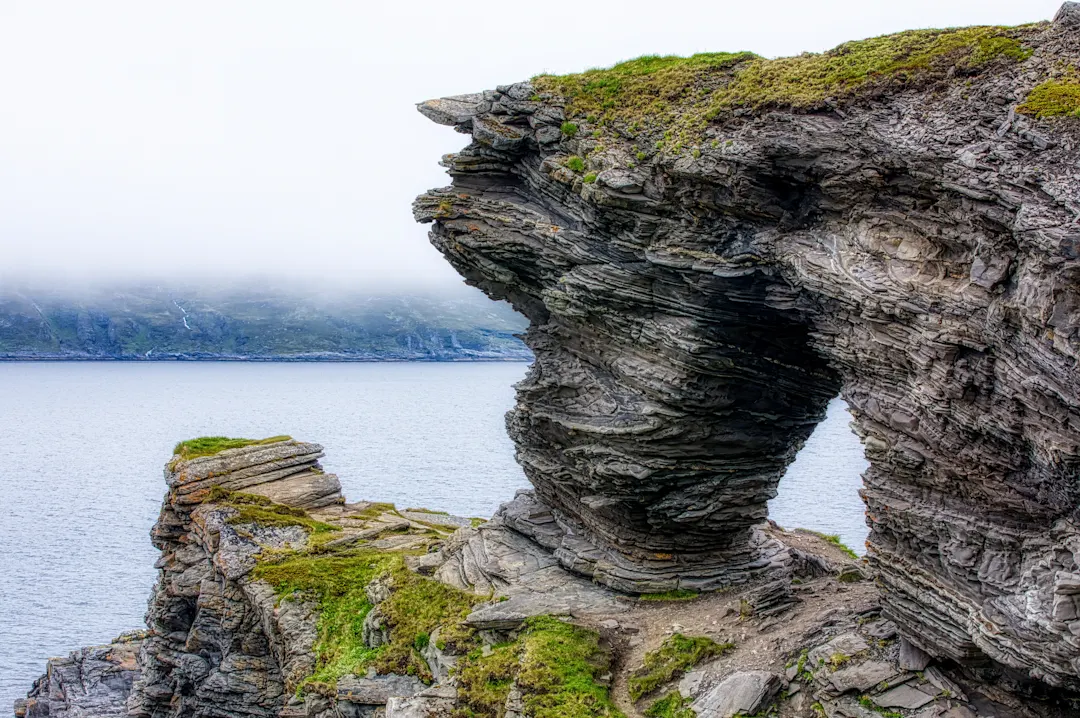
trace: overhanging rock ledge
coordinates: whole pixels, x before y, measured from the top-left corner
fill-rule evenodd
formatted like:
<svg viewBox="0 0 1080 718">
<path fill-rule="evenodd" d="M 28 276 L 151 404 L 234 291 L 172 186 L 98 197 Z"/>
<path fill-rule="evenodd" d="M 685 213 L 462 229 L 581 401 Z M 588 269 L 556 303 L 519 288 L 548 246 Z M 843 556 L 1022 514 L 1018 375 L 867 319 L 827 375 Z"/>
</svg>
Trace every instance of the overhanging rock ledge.
<svg viewBox="0 0 1080 718">
<path fill-rule="evenodd" d="M 552 551 L 564 566 L 622 591 L 721 588 L 766 572 L 778 561 L 775 546 L 758 531 L 781 475 L 838 391 L 849 403 L 871 467 L 864 476 L 869 558 L 890 616 L 907 640 L 931 654 L 1016 679 L 1080 689 L 1080 334 L 1080 119 L 1029 115 L 1035 89 L 1074 84 L 1066 68 L 1080 59 L 1077 5 L 1069 2 L 1054 21 L 1010 30 L 997 46 L 1017 49 L 982 62 L 983 44 L 920 77 L 915 71 L 806 106 L 729 106 L 686 136 L 672 137 L 661 124 L 617 114 L 627 97 L 614 93 L 594 117 L 544 79 L 419 105 L 425 116 L 472 136 L 468 148 L 443 158 L 454 184 L 417 198 L 415 216 L 432 224 L 431 241 L 469 282 L 512 304 L 532 322 L 525 340 L 537 357 L 507 421 L 520 461 L 536 490 L 527 507 L 516 501 L 502 519 Z M 724 88 L 746 60 L 698 77 L 704 94 Z M 673 91 L 669 106 L 698 101 Z"/>
</svg>

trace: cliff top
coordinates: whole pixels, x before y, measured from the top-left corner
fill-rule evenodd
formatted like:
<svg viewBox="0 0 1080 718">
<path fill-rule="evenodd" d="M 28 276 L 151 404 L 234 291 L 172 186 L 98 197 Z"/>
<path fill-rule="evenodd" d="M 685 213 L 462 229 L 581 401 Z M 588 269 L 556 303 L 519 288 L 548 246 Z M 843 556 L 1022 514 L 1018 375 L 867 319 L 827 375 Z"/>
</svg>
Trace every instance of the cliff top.
<svg viewBox="0 0 1080 718">
<path fill-rule="evenodd" d="M 220 436 L 200 437 L 178 442 L 174 448 L 174 456 L 183 461 L 206 456 L 212 456 L 229 449 L 233 449 L 256 445 L 262 445 L 292 440 L 292 436 L 281 435 L 262 439 L 231 438 Z"/>
<path fill-rule="evenodd" d="M 656 140 L 657 149 L 678 149 L 701 140 L 709 122 L 771 109 L 820 110 L 908 90 L 925 90 L 937 86 L 970 84 L 976 76 L 1036 70 L 1044 82 L 1019 104 L 1018 112 L 1045 117 L 1080 113 L 1080 78 L 1070 64 L 1027 63 L 1047 45 L 1047 56 L 1061 57 L 1053 38 L 1079 14 L 1075 3 L 1066 3 L 1053 24 L 1044 22 L 1012 27 L 992 26 L 912 30 L 884 36 L 848 42 L 826 52 L 771 59 L 748 52 L 703 53 L 687 57 L 647 55 L 606 68 L 559 76 L 542 74 L 531 79 L 537 93 L 529 99 L 563 106 L 567 119 L 561 130 L 568 137 L 587 132 L 600 139 L 610 133 L 626 138 Z"/>
</svg>

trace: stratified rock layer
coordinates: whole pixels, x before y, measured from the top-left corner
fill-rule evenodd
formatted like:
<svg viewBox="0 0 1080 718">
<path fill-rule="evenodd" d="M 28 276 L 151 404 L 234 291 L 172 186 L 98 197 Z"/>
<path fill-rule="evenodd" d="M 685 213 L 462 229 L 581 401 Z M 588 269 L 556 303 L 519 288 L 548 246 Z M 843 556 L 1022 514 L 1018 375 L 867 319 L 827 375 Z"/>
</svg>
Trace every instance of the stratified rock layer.
<svg viewBox="0 0 1080 718">
<path fill-rule="evenodd" d="M 848 401 L 872 467 L 864 475 L 871 563 L 885 594 L 885 611 L 908 641 L 934 655 L 975 665 L 987 659 L 1053 685 L 1080 687 L 1080 371 L 1080 175 L 1076 170 L 1080 123 L 1072 118 L 1038 122 L 1015 111 L 1033 87 L 1080 57 L 1080 33 L 1070 4 L 1053 24 L 1043 24 L 1024 40 L 1035 54 L 1022 62 L 996 62 L 972 79 L 906 89 L 821 112 L 738 112 L 717 117 L 694 152 L 642 154 L 630 138 L 609 131 L 600 145 L 586 119 L 564 134 L 564 105 L 527 84 L 424 103 L 422 113 L 473 137 L 467 149 L 444 158 L 454 185 L 419 197 L 415 217 L 432 224 L 431 241 L 468 280 L 495 298 L 508 300 L 532 322 L 525 341 L 537 356 L 507 422 L 521 462 L 536 491 L 536 506 L 503 520 L 551 549 L 563 566 L 625 591 L 720 587 L 768 572 L 778 553 L 757 531 L 781 475 L 838 391 Z M 589 181 L 566 165 L 570 154 L 588 158 Z"/>
<path fill-rule="evenodd" d="M 141 631 L 123 635 L 110 644 L 83 648 L 72 652 L 67 657 L 50 659 L 45 674 L 36 681 L 27 698 L 16 702 L 14 712 L 16 718 L 119 718 L 126 716 L 126 704 L 133 685 L 140 675 L 137 657 L 144 635 Z"/>
<path fill-rule="evenodd" d="M 150 635 L 144 642 L 140 659 L 142 674 L 131 695 L 128 714 L 138 718 L 178 718 L 192 716 L 238 715 L 276 717 L 288 701 L 287 685 L 309 674 L 314 665 L 315 621 L 309 606 L 287 601 L 278 605 L 272 589 L 263 582 L 252 582 L 246 577 L 256 565 L 255 555 L 265 547 L 304 546 L 308 535 L 298 526 L 271 527 L 235 526 L 228 522 L 235 510 L 203 502 L 214 487 L 264 496 L 280 503 L 303 508 L 323 507 L 342 501 L 337 477 L 323 472 L 317 460 L 323 456 L 321 445 L 290 440 L 229 450 L 210 456 L 169 463 L 164 474 L 169 490 L 151 537 L 162 554 L 156 565 L 161 570 L 146 613 Z"/>
</svg>

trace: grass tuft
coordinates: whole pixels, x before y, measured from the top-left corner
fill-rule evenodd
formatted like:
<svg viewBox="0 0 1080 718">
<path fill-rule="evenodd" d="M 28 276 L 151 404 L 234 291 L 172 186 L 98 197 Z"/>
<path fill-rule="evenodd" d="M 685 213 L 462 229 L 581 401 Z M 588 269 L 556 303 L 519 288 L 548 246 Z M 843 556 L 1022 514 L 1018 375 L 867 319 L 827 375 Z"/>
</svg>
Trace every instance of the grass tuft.
<svg viewBox="0 0 1080 718">
<path fill-rule="evenodd" d="M 566 161 L 566 167 L 575 172 L 582 172 L 585 168 L 584 160 L 580 156 L 572 155 Z"/>
<path fill-rule="evenodd" d="M 174 446 L 174 454 L 181 462 L 195 458 L 214 455 L 229 449 L 240 448 L 248 446 L 276 443 L 291 440 L 291 436 L 281 435 L 259 440 L 251 439 L 220 437 L 201 437 L 179 442 Z"/>
<path fill-rule="evenodd" d="M 811 533 L 815 534 L 829 543 L 837 547 L 849 557 L 854 560 L 859 560 L 860 557 L 852 549 L 842 542 L 838 534 L 827 534 L 811 531 Z"/>
<path fill-rule="evenodd" d="M 563 122 L 560 129 L 563 134 L 569 138 L 574 137 L 579 131 L 579 126 L 572 122 L 566 121 L 568 122 Z"/>
<path fill-rule="evenodd" d="M 214 486 L 203 501 L 234 509 L 238 512 L 227 520 L 230 525 L 252 524 L 262 527 L 277 527 L 300 526 L 310 534 L 320 534 L 340 531 L 338 527 L 312 519 L 308 513 L 302 509 L 276 503 L 264 496 L 226 490 L 219 486 Z"/>
<path fill-rule="evenodd" d="M 485 599 L 413 573 L 406 568 L 401 554 L 358 549 L 334 554 L 297 554 L 274 563 L 260 563 L 253 572 L 253 578 L 267 581 L 283 600 L 309 600 L 318 606 L 318 639 L 314 648 L 317 660 L 314 672 L 294 688 L 325 693 L 332 690 L 341 676 L 362 673 L 371 665 L 380 673 L 403 673 L 430 680 L 430 672 L 419 653 L 436 629 L 440 629 L 440 643 L 454 647 L 470 646 L 473 632 L 460 624 L 475 604 Z M 390 644 L 369 648 L 362 639 L 362 624 L 373 607 L 364 588 L 379 576 L 388 577 L 391 588 L 390 597 L 378 605 L 390 634 Z"/>
<path fill-rule="evenodd" d="M 644 712 L 645 718 L 696 718 L 696 713 L 689 706 L 689 702 L 677 691 L 672 691 L 650 705 Z"/>
<path fill-rule="evenodd" d="M 720 644 L 707 637 L 701 636 L 689 637 L 676 633 L 666 639 L 657 650 L 647 653 L 644 658 L 642 667 L 631 675 L 628 686 L 631 699 L 635 701 L 661 687 L 708 658 L 721 655 L 735 648 L 733 643 Z"/>
<path fill-rule="evenodd" d="M 1069 77 L 1069 79 L 1047 81 L 1034 88 L 1018 108 L 1018 112 L 1039 118 L 1062 117 L 1080 117 L 1080 80 Z"/>
<path fill-rule="evenodd" d="M 698 598 L 699 594 L 697 591 L 686 589 L 676 589 L 670 591 L 655 593 L 643 594 L 639 596 L 639 600 L 646 601 L 689 601 Z"/>
<path fill-rule="evenodd" d="M 515 642 L 494 647 L 486 657 L 479 648 L 466 655 L 458 664 L 459 696 L 464 705 L 458 714 L 472 718 L 497 718 L 502 715 L 507 694 L 515 682 L 521 692 L 526 714 L 534 718 L 624 718 L 611 701 L 607 687 L 599 678 L 610 670 L 611 656 L 600 644 L 598 633 L 546 616 L 527 619 L 520 636 Z"/>
</svg>

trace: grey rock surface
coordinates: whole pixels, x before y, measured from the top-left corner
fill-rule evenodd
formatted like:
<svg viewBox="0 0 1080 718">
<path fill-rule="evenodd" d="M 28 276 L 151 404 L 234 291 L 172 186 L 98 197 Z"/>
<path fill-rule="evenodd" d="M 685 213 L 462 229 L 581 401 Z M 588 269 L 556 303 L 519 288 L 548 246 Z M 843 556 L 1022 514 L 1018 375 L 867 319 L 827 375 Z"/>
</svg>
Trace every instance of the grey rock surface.
<svg viewBox="0 0 1080 718">
<path fill-rule="evenodd" d="M 236 510 L 226 506 L 200 503 L 214 486 L 261 495 L 283 504 L 309 509 L 342 502 L 337 476 L 324 473 L 318 463 L 323 447 L 292 440 L 228 450 L 212 456 L 170 462 L 164 475 L 170 489 L 150 537 L 161 552 L 159 577 L 148 608 L 147 622 L 152 634 L 144 641 L 139 661 L 143 671 L 128 700 L 128 714 L 134 718 L 171 718 L 228 715 L 274 718 L 285 708 L 298 683 L 314 668 L 317 631 L 313 607 L 301 601 L 281 601 L 267 584 L 249 579 L 258 552 L 263 548 L 303 546 L 308 536 L 301 528 L 229 524 Z M 311 716 L 321 711 L 319 702 L 306 701 L 300 712 Z"/>
<path fill-rule="evenodd" d="M 525 340 L 537 357 L 507 421 L 520 461 L 535 490 L 535 506 L 505 522 L 552 551 L 562 566 L 609 586 L 628 591 L 723 587 L 755 579 L 784 563 L 757 531 L 780 477 L 837 392 L 847 401 L 871 466 L 864 476 L 870 571 L 883 588 L 886 617 L 931 655 L 974 665 L 986 660 L 1047 685 L 1080 689 L 1080 619 L 1073 619 L 1080 562 L 1080 372 L 1080 209 L 1080 177 L 1074 169 L 1080 138 L 1073 119 L 1040 120 L 1016 111 L 1031 89 L 1080 57 L 1075 5 L 1066 5 L 1057 20 L 1021 30 L 1032 57 L 946 77 L 928 88 L 915 84 L 805 113 L 778 108 L 720 114 L 691 152 L 651 151 L 659 134 L 599 128 L 581 115 L 573 137 L 558 132 L 568 104 L 523 82 L 474 97 L 428 102 L 428 114 L 472 137 L 469 147 L 444 159 L 454 186 L 425 193 L 413 206 L 417 220 L 432 223 L 430 240 L 465 278 L 495 298 L 508 300 L 531 321 Z M 585 183 L 565 162 L 580 155 L 605 182 Z M 650 150 L 631 172 L 629 162 L 641 148 Z"/>
<path fill-rule="evenodd" d="M 781 680 L 780 676 L 766 671 L 747 671 L 733 673 L 695 699 L 691 706 L 699 716 L 708 716 L 712 718 L 731 718 L 738 715 L 752 715 L 765 705 L 780 688 Z"/>
<path fill-rule="evenodd" d="M 439 563 L 433 576 L 450 585 L 482 594 L 489 593 L 506 599 L 479 608 L 468 617 L 468 623 L 476 628 L 504 630 L 515 629 L 530 616 L 551 615 L 581 618 L 601 614 L 617 614 L 627 610 L 627 606 L 618 601 L 616 592 L 586 580 L 566 569 L 552 552 L 514 529 L 521 525 L 512 518 L 537 505 L 530 492 L 520 492 L 516 498 L 501 507 L 492 520 L 474 529 L 461 529 L 449 540 L 436 559 Z"/>
<path fill-rule="evenodd" d="M 63 658 L 50 658 L 45 674 L 36 681 L 27 698 L 16 702 L 14 709 L 16 718 L 119 718 L 126 715 L 126 702 L 134 682 L 141 675 L 136 660 L 143 638 L 142 632 L 122 636 L 111 644 L 80 649 Z"/>
</svg>

